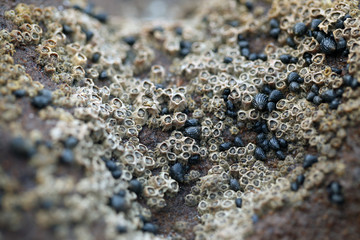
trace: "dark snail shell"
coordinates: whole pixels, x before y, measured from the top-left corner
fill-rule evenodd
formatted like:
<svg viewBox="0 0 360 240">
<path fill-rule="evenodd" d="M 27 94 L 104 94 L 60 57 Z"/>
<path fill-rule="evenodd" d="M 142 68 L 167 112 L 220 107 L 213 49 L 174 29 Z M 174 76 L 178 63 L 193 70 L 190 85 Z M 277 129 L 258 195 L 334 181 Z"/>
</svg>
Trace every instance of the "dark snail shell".
<svg viewBox="0 0 360 240">
<path fill-rule="evenodd" d="M 307 154 L 304 159 L 303 166 L 305 169 L 310 167 L 315 163 L 318 161 L 317 156 L 312 155 L 308 154 Z"/>
<path fill-rule="evenodd" d="M 335 52 L 337 48 L 336 47 L 336 43 L 333 39 L 329 37 L 325 37 L 321 42 L 320 47 L 321 52 L 322 52 L 326 54 L 331 54 Z"/>
<path fill-rule="evenodd" d="M 272 112 L 274 109 L 275 111 L 276 105 L 274 102 L 268 102 L 267 105 L 267 110 L 270 112 Z"/>
<path fill-rule="evenodd" d="M 195 126 L 192 126 L 185 128 L 184 135 L 188 137 L 194 138 L 195 139 L 199 139 L 201 135 L 201 127 Z"/>
<path fill-rule="evenodd" d="M 265 110 L 267 105 L 268 99 L 267 95 L 260 93 L 256 95 L 255 96 L 252 102 L 252 103 L 255 108 L 259 110 Z"/>
<path fill-rule="evenodd" d="M 296 23 L 293 28 L 294 34 L 297 36 L 301 36 L 305 34 L 307 29 L 306 25 L 304 23 L 300 22 L 298 23 Z"/>
<path fill-rule="evenodd" d="M 276 152 L 276 156 L 281 160 L 285 160 L 286 157 L 283 151 L 279 150 L 277 151 Z"/>
<path fill-rule="evenodd" d="M 269 96 L 268 101 L 275 102 L 275 103 L 279 101 L 280 99 L 284 98 L 284 94 L 281 91 L 277 90 L 273 90 L 273 92 L 272 90 Z"/>
<path fill-rule="evenodd" d="M 185 171 L 183 166 L 179 163 L 177 163 L 172 166 L 171 165 L 170 172 L 170 176 L 174 179 L 179 182 L 183 182 L 184 180 Z"/>
<path fill-rule="evenodd" d="M 278 141 L 275 137 L 274 137 L 270 139 L 269 144 L 270 148 L 274 150 L 278 150 L 280 149 L 280 145 Z"/>
<path fill-rule="evenodd" d="M 300 78 L 299 74 L 295 72 L 291 72 L 288 76 L 287 79 L 289 84 L 290 83 L 296 81 Z"/>
<path fill-rule="evenodd" d="M 255 150 L 254 155 L 257 160 L 265 161 L 266 159 L 266 155 L 263 149 L 259 147 L 258 146 Z"/>
</svg>

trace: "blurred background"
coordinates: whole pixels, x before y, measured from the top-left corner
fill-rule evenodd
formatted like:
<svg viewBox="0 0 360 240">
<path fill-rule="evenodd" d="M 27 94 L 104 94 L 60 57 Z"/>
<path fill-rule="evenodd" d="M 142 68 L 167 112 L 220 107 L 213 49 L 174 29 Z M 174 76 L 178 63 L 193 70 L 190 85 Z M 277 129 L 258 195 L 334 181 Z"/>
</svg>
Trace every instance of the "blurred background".
<svg viewBox="0 0 360 240">
<path fill-rule="evenodd" d="M 124 17 L 137 18 L 142 20 L 163 19 L 175 19 L 184 18 L 190 14 L 195 10 L 196 4 L 201 1 L 195 0 L 89 0 L 89 2 L 95 4 L 95 6 L 101 8 L 105 12 L 111 15 Z"/>
</svg>

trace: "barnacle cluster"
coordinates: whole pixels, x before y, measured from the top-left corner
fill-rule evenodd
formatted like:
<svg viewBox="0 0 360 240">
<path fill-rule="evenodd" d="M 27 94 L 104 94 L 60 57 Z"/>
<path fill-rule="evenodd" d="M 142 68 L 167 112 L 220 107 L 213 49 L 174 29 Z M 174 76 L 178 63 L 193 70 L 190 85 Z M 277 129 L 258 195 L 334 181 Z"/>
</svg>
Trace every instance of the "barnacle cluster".
<svg viewBox="0 0 360 240">
<path fill-rule="evenodd" d="M 20 163 L 35 170 L 33 186 L 24 189 L 23 182 L 13 174 L 7 174 L 4 166 L 0 165 L 0 228 L 16 231 L 24 227 L 21 220 L 26 213 L 31 213 L 37 225 L 44 229 L 50 229 L 55 237 L 64 239 L 71 235 L 79 239 L 96 239 L 91 230 L 96 224 L 101 226 L 104 239 L 163 239 L 168 238 L 152 220 L 152 214 L 160 211 L 187 186 L 190 190 L 183 199 L 183 204 L 198 212 L 199 222 L 192 230 L 196 239 L 244 239 L 251 231 L 255 219 L 271 210 L 285 206 L 295 206 L 310 194 L 310 190 L 321 184 L 326 174 L 336 171 L 340 176 L 344 165 L 335 157 L 346 135 L 346 128 L 358 124 L 360 117 L 359 69 L 360 65 L 359 31 L 360 19 L 357 1 L 276 0 L 272 2 L 213 0 L 199 8 L 192 19 L 175 23 L 149 23 L 144 28 L 129 20 L 120 28 L 102 15 L 90 14 L 84 10 L 85 5 L 71 5 L 61 10 L 51 7 L 40 8 L 33 5 L 21 4 L 4 12 L 4 18 L 13 24 L 0 30 L 0 126 L 11 137 L 10 146 L 13 155 L 25 160 Z M 27 66 L 15 56 L 25 48 L 30 49 L 36 65 L 42 72 L 43 79 L 31 77 Z M 340 204 L 344 202 L 340 187 L 335 183 L 330 197 L 334 203 Z M 184 230 L 184 223 L 173 219 L 175 227 Z M 28 126 L 20 120 L 39 122 L 34 126 Z M 175 239 L 184 239 L 179 235 L 171 235 Z M 31 111 L 30 116 L 23 116 L 25 111 Z"/>
</svg>

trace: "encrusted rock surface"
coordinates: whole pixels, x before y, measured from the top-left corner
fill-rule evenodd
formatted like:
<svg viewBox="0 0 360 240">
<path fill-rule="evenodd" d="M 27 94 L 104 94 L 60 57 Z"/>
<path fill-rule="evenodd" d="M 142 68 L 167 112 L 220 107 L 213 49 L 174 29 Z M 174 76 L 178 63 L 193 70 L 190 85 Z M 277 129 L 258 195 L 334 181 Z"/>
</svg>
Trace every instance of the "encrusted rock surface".
<svg viewBox="0 0 360 240">
<path fill-rule="evenodd" d="M 326 239 L 357 239 L 359 235 L 359 139 L 360 96 L 359 39 L 360 14 L 357 1 L 277 1 L 213 0 L 199 3 L 180 20 L 169 21 L 157 20 L 142 22 L 138 19 L 109 17 L 98 8 L 81 1 L 34 1 L 5 1 L 0 7 L 0 239 L 61 239 Z"/>
</svg>

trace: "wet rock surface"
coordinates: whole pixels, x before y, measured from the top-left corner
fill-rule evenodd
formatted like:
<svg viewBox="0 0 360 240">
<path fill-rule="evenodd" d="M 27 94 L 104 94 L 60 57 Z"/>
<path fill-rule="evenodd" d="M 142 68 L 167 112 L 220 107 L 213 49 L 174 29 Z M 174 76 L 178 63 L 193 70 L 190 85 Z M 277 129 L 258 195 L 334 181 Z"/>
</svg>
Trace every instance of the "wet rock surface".
<svg viewBox="0 0 360 240">
<path fill-rule="evenodd" d="M 358 53 L 353 35 L 346 35 L 358 19 L 357 6 L 347 1 L 343 3 L 336 1 L 331 6 L 318 4 L 321 18 L 330 19 L 330 23 L 305 20 L 292 21 L 277 8 L 284 7 L 284 13 L 293 16 L 291 8 L 282 1 L 271 4 L 266 1 L 212 1 L 207 9 L 184 10 L 181 16 L 195 20 L 197 29 L 187 22 L 163 24 L 151 23 L 143 28 L 117 30 L 118 23 L 113 24 L 101 11 L 82 2 L 63 6 L 61 1 L 35 1 L 4 1 L 0 8 L 1 43 L 0 118 L 0 239 L 19 239 L 26 235 L 28 239 L 233 239 L 239 237 L 250 239 L 356 239 L 359 235 L 359 154 L 360 150 L 358 68 L 356 61 Z M 42 31 L 40 40 L 24 41 L 29 26 L 24 23 L 39 25 Z M 341 11 L 339 23 L 322 10 L 330 7 L 331 11 Z M 136 41 L 123 40 L 131 32 Z M 136 26 L 135 22 L 129 21 L 123 26 Z M 295 8 L 303 12 L 303 2 Z M 21 2 L 42 8 L 29 8 Z M 102 56 L 94 58 L 94 53 L 100 51 Z M 296 73 L 295 79 L 289 79 L 290 73 Z M 74 22 L 67 20 L 69 15 Z"/>
<path fill-rule="evenodd" d="M 313 239 L 317 238 L 340 239 L 357 239 L 360 233 L 358 226 L 360 223 L 359 215 L 360 211 L 359 205 L 360 197 L 358 190 L 360 183 L 358 177 L 360 170 L 359 159 L 357 155 L 360 138 L 360 133 L 359 128 L 350 128 L 348 131 L 349 134 L 345 141 L 345 144 L 337 155 L 337 158 L 341 160 L 345 168 L 343 172 L 339 174 L 330 174 L 326 176 L 326 180 L 321 185 L 321 190 L 313 190 L 309 197 L 298 203 L 296 207 L 288 208 L 283 208 L 269 213 L 261 217 L 258 223 L 255 224 L 254 231 L 248 239 L 271 239 L 275 238 L 280 239 Z M 331 181 L 339 181 L 344 190 L 344 196 L 346 200 L 341 206 L 330 202 L 326 188 Z"/>
</svg>

